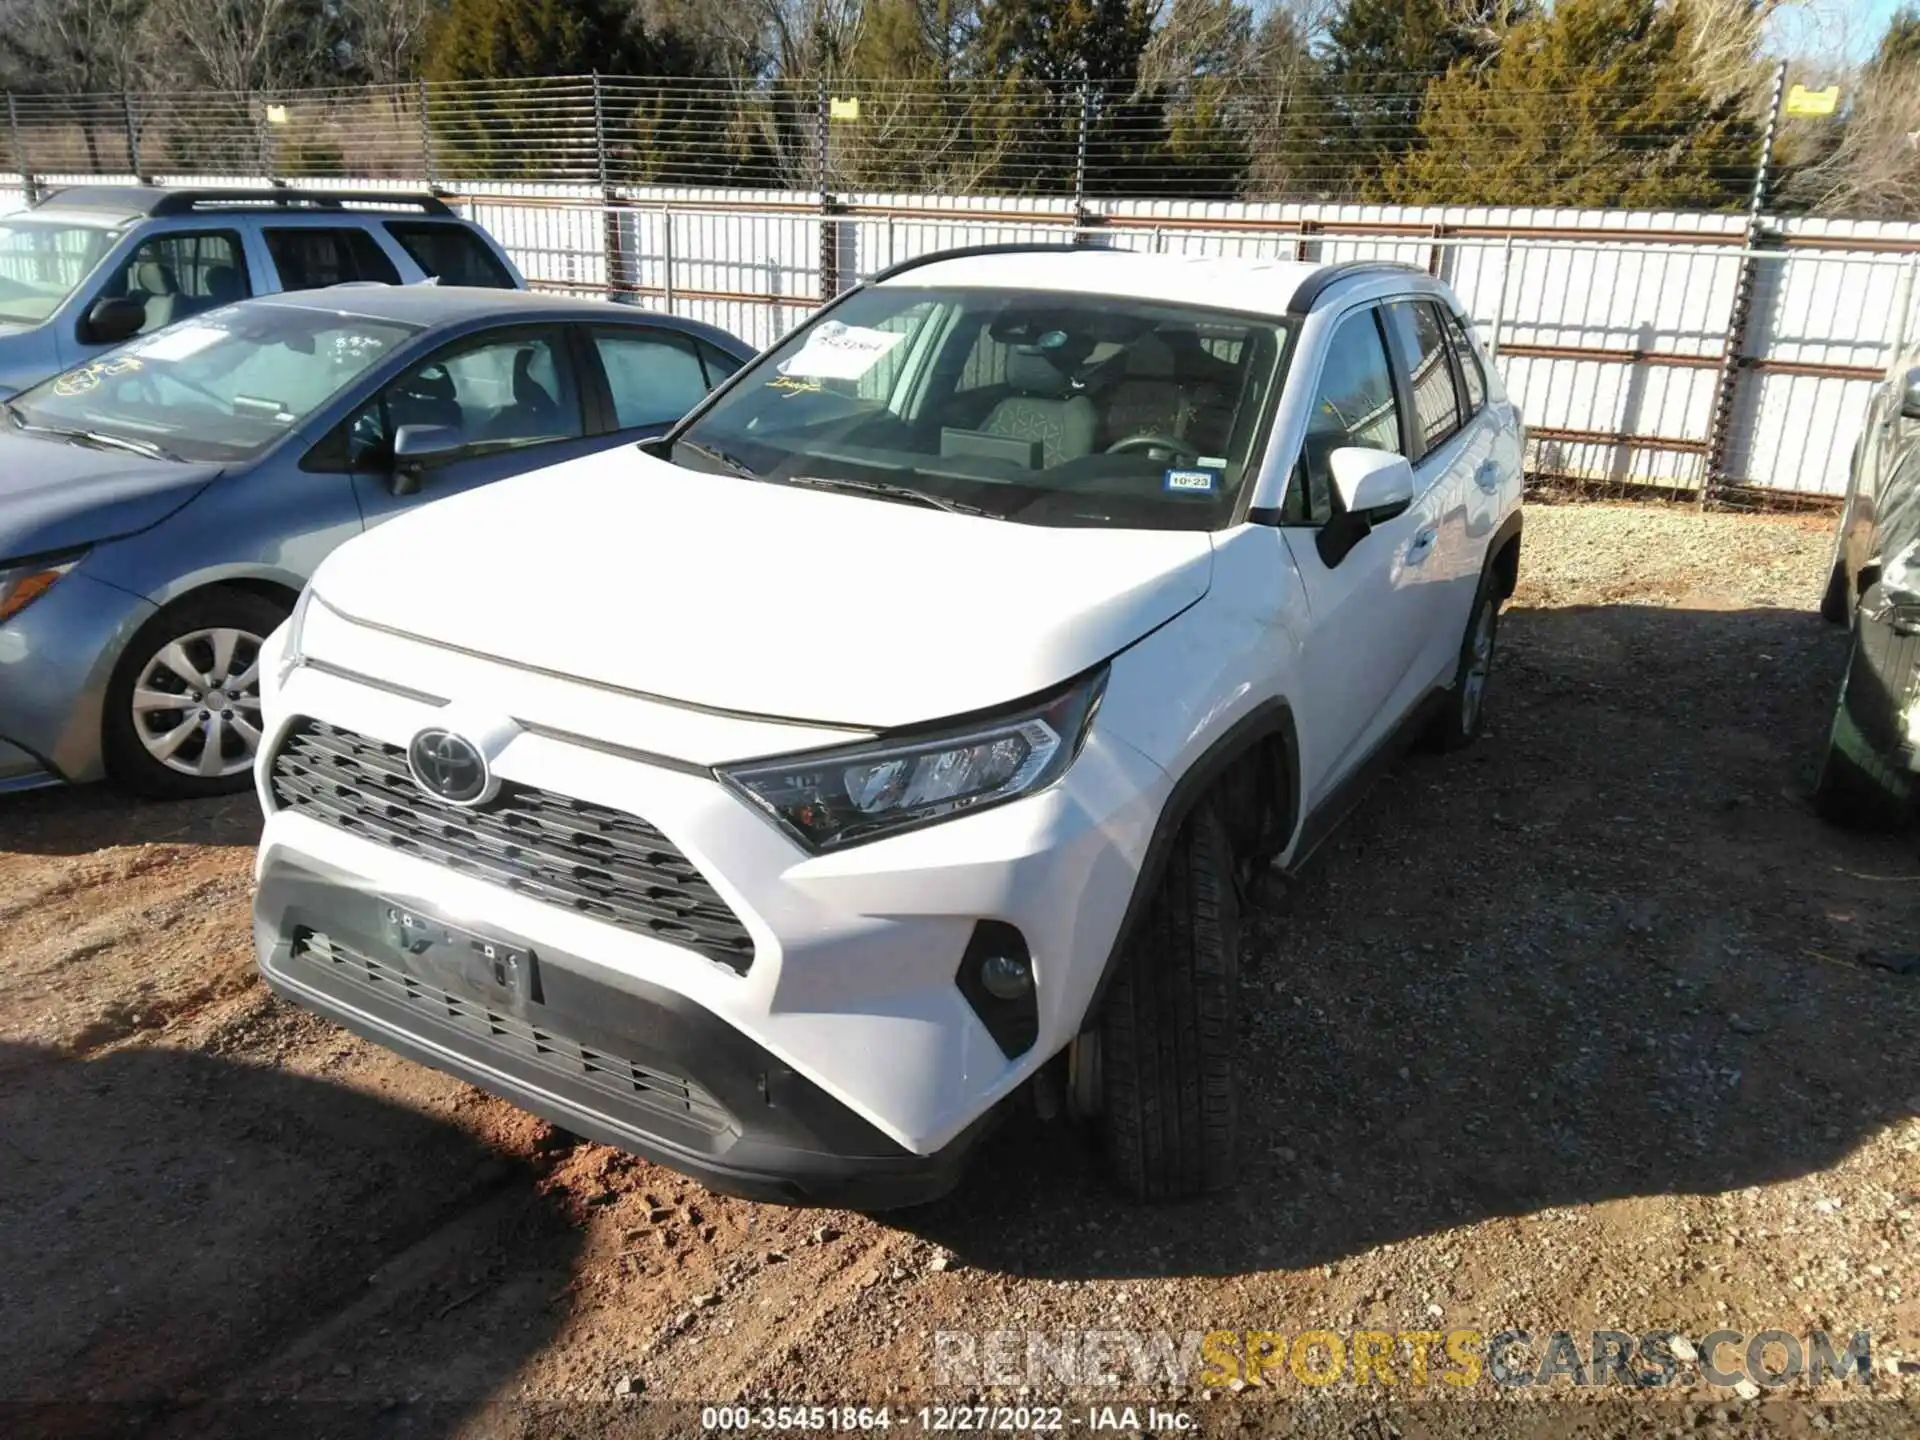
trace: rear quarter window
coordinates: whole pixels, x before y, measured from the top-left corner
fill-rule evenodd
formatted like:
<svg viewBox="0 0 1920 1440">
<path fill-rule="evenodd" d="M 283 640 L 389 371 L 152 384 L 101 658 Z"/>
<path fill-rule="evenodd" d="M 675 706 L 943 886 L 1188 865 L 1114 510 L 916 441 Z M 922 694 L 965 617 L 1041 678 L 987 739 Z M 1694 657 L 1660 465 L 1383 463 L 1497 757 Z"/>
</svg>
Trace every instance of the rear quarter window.
<svg viewBox="0 0 1920 1440">
<path fill-rule="evenodd" d="M 424 222 L 389 222 L 386 227 L 391 236 L 427 275 L 435 277 L 444 285 L 472 288 L 516 288 L 512 275 L 485 242 L 467 228 L 457 224 Z"/>
</svg>

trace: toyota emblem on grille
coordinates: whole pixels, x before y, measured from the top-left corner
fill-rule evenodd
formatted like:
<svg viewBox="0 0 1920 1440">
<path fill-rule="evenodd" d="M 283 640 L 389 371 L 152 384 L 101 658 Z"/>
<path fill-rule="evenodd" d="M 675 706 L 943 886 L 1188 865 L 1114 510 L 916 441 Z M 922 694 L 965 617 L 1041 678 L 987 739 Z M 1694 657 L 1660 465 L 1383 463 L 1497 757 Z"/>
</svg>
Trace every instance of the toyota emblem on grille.
<svg viewBox="0 0 1920 1440">
<path fill-rule="evenodd" d="M 478 747 L 462 736 L 445 729 L 429 728 L 416 733 L 407 751 L 409 770 L 417 785 L 429 795 L 455 805 L 473 806 L 490 797 L 495 788 L 486 760 Z"/>
</svg>

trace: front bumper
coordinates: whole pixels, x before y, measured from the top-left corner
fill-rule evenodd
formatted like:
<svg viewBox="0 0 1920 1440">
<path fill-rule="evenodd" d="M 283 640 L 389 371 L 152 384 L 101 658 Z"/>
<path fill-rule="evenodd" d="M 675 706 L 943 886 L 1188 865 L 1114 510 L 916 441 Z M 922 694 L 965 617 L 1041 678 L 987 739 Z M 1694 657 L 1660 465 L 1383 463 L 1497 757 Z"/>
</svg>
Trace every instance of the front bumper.
<svg viewBox="0 0 1920 1440">
<path fill-rule="evenodd" d="M 461 674 L 434 675 L 421 663 L 398 673 L 461 698 L 458 710 L 512 716 L 519 728 L 493 761 L 504 781 L 615 808 L 654 825 L 711 883 L 753 938 L 745 973 L 691 951 L 372 841 L 308 813 L 276 807 L 266 761 L 256 926 L 262 969 L 279 990 L 396 1048 L 467 1077 L 571 1128 L 614 1141 L 726 1188 L 785 1198 L 845 1196 L 871 1181 L 883 1204 L 926 1198 L 942 1189 L 985 1118 L 1077 1033 L 1109 955 L 1169 781 L 1148 759 L 1096 729 L 1076 763 L 1054 787 L 1027 799 L 844 851 L 810 857 L 754 809 L 698 767 L 649 763 L 645 752 L 670 753 L 651 706 L 635 700 L 607 725 L 623 749 L 576 742 L 547 730 L 579 715 L 543 710 L 543 691 L 521 682 L 497 693 L 477 661 L 460 661 Z M 650 1058 L 714 1096 L 739 1134 L 722 1147 L 675 1133 L 656 1118 L 570 1095 L 545 1074 L 529 1074 L 465 1032 L 433 1029 L 411 1010 L 379 1012 L 296 952 L 303 927 L 383 959 L 367 918 L 368 896 L 404 900 L 453 925 L 524 944 L 568 979 L 540 1012 L 563 1039 L 645 1064 Z M 422 694 L 401 694 L 302 663 L 271 694 L 265 757 L 305 715 L 396 746 L 454 713 Z M 983 919 L 1016 927 L 1030 948 L 1037 982 L 1037 1040 L 1013 1058 L 1005 1054 L 956 982 L 969 940 Z M 769 1130 L 763 1075 L 781 1108 L 782 1085 L 806 1094 L 807 1135 Z M 686 726 L 685 710 L 658 722 Z"/>
<path fill-rule="evenodd" d="M 77 782 L 101 779 L 105 772 L 100 746 L 103 699 L 111 671 L 132 635 L 156 610 L 152 604 L 114 586 L 95 580 L 79 569 L 61 578 L 48 592 L 0 626 L 0 792 L 61 780 Z"/>
<path fill-rule="evenodd" d="M 715 1190 L 752 1199 L 881 1209 L 930 1201 L 951 1189 L 988 1116 L 934 1155 L 919 1156 L 904 1149 L 733 1028 L 673 991 L 629 979 L 614 984 L 583 958 L 522 941 L 538 963 L 538 999 L 421 970 L 387 941 L 383 898 L 359 877 L 280 856 L 263 867 L 254 914 L 262 974 L 276 992 L 418 1062 L 444 1070 L 589 1138 L 627 1149 L 693 1176 Z"/>
</svg>

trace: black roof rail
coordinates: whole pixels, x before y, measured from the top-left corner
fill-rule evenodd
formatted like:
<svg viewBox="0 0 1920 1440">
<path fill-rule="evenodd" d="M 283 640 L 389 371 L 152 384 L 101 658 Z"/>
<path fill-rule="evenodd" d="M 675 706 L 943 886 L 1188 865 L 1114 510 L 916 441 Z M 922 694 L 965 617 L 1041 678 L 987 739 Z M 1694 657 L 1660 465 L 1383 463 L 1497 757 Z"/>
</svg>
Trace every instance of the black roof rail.
<svg viewBox="0 0 1920 1440">
<path fill-rule="evenodd" d="M 103 210 L 133 215 L 166 216 L 195 213 L 200 210 L 286 210 L 303 209 L 341 211 L 349 204 L 412 209 L 426 215 L 451 217 L 454 213 L 440 197 L 421 191 L 328 190 L 316 191 L 277 187 L 216 187 L 80 186 L 51 191 L 40 200 L 39 206 Z"/>
<path fill-rule="evenodd" d="M 1047 241 L 994 243 L 966 246 L 931 252 L 899 262 L 869 277 L 868 283 L 878 283 L 926 265 L 957 259 L 1005 254 L 1032 253 L 1092 253 L 1113 252 L 1113 246 Z M 958 219 L 965 212 L 955 212 Z"/>
<path fill-rule="evenodd" d="M 1287 306 L 1288 314 L 1297 318 L 1303 317 L 1326 290 L 1335 284 L 1350 278 L 1371 273 L 1411 273 L 1432 278 L 1420 267 L 1406 262 L 1383 260 L 1358 260 L 1331 264 L 1323 267 L 1297 287 Z"/>
</svg>

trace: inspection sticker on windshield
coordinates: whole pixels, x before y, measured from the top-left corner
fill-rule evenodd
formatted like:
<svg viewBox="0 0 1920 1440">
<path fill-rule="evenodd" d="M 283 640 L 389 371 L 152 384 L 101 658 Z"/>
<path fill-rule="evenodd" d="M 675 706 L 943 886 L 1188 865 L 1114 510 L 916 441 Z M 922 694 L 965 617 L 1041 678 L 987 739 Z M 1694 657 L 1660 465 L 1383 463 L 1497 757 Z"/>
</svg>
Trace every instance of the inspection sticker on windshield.
<svg viewBox="0 0 1920 1440">
<path fill-rule="evenodd" d="M 861 377 L 905 338 L 905 333 L 848 325 L 835 321 L 826 321 L 813 328 L 800 352 L 777 365 L 779 374 L 798 378 L 855 380 Z"/>
<path fill-rule="evenodd" d="M 1164 486 L 1167 491 L 1206 494 L 1213 494 L 1219 476 L 1214 470 L 1171 468 L 1164 471 Z"/>
<path fill-rule="evenodd" d="M 169 361 L 185 359 L 226 338 L 227 332 L 217 327 L 195 324 L 185 324 L 166 330 L 132 348 L 146 359 Z"/>
</svg>

